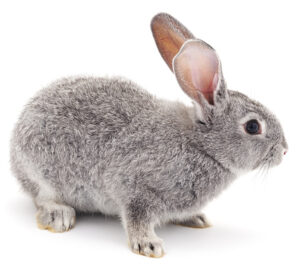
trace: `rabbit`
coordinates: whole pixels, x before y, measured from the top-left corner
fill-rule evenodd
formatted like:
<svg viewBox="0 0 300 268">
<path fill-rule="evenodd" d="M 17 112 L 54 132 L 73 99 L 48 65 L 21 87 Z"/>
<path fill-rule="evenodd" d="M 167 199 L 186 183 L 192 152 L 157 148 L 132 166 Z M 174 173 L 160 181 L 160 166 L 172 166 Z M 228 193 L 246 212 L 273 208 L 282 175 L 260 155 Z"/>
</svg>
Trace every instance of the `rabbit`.
<svg viewBox="0 0 300 268">
<path fill-rule="evenodd" d="M 210 227 L 210 223 L 201 211 L 207 203 L 218 195 L 242 173 L 264 167 L 279 165 L 288 149 L 282 127 L 274 115 L 261 104 L 238 92 L 227 89 L 218 54 L 208 43 L 194 37 L 190 31 L 173 17 L 165 13 L 159 13 L 152 19 L 151 28 L 157 46 L 163 58 L 175 76 L 181 88 L 193 102 L 192 107 L 181 103 L 156 98 L 133 82 L 123 78 L 73 77 L 60 79 L 37 93 L 25 107 L 13 131 L 10 154 L 12 172 L 32 198 L 37 209 L 36 219 L 38 227 L 55 232 L 64 232 L 74 227 L 76 213 L 98 213 L 120 217 L 128 238 L 129 245 L 133 252 L 150 257 L 160 257 L 164 255 L 163 241 L 155 234 L 155 227 L 162 224 L 171 223 L 198 228 Z"/>
</svg>

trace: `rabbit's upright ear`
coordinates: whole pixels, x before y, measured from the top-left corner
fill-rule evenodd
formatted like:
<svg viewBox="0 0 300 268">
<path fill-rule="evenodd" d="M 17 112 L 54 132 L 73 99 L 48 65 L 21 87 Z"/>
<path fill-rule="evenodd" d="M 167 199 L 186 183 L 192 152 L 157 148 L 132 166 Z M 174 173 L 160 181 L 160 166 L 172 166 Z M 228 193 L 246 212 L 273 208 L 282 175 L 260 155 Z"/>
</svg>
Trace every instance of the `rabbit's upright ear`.
<svg viewBox="0 0 300 268">
<path fill-rule="evenodd" d="M 215 50 L 205 42 L 195 38 L 189 30 L 173 17 L 165 13 L 160 13 L 153 18 L 151 24 L 153 35 L 160 53 L 170 69 L 174 72 L 179 83 L 183 90 L 194 100 L 202 106 L 210 104 L 208 108 L 213 108 L 214 104 L 223 102 L 227 96 L 227 92 L 225 82 L 222 75 L 221 64 Z"/>
<path fill-rule="evenodd" d="M 212 107 L 224 102 L 227 96 L 226 86 L 222 75 L 221 64 L 215 50 L 205 42 L 200 40 L 190 40 L 185 42 L 180 50 L 173 60 L 173 67 L 175 75 L 181 87 L 188 95 L 202 106 L 207 103 L 211 105 Z M 203 100 L 203 96 L 206 101 L 204 104 Z"/>
<path fill-rule="evenodd" d="M 178 53 L 184 42 L 190 39 L 195 39 L 192 33 L 190 33 L 188 29 L 178 21 L 174 18 L 168 14 L 164 13 L 159 13 L 152 19 L 151 26 L 152 32 L 157 46 L 161 55 L 171 70 L 173 71 L 172 63 L 174 56 Z"/>
</svg>

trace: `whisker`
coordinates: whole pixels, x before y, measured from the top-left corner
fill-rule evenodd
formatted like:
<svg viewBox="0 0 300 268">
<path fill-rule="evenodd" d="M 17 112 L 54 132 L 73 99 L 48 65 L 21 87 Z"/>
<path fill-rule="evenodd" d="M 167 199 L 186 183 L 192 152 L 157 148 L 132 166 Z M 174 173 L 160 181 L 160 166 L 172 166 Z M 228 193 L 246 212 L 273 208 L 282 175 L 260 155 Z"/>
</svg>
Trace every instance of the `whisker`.
<svg viewBox="0 0 300 268">
<path fill-rule="evenodd" d="M 263 164 L 262 166 L 261 164 L 260 171 L 260 178 L 264 179 L 265 173 L 265 164 Z"/>
</svg>

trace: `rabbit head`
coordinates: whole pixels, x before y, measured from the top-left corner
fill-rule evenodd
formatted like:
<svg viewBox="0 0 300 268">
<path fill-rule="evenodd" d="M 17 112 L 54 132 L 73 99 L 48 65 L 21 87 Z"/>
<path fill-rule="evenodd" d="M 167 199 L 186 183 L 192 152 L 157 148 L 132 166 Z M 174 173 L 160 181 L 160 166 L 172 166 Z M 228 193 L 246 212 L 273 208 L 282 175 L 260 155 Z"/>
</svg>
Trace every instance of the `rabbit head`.
<svg viewBox="0 0 300 268">
<path fill-rule="evenodd" d="M 197 135 L 201 135 L 205 152 L 218 161 L 225 167 L 235 173 L 253 170 L 259 167 L 269 167 L 277 165 L 281 162 L 283 156 L 287 151 L 287 145 L 281 125 L 273 114 L 261 104 L 236 91 L 228 90 L 222 73 L 221 63 L 215 50 L 209 45 L 203 41 L 194 37 L 182 24 L 168 14 L 162 13 L 154 17 L 151 24 L 152 32 L 158 48 L 163 58 L 169 67 L 173 71 L 180 86 L 187 95 L 193 100 L 194 106 L 193 118 Z"/>
</svg>

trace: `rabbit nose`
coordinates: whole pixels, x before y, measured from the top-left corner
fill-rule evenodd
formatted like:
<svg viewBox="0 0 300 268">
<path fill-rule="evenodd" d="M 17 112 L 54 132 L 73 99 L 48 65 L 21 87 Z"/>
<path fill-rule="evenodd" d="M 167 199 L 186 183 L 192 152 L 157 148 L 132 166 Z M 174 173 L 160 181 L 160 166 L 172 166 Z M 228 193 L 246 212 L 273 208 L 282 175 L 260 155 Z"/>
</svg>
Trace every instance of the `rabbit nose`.
<svg viewBox="0 0 300 268">
<path fill-rule="evenodd" d="M 288 145 L 284 137 L 283 140 L 281 144 L 283 148 L 283 155 L 286 155 L 288 150 Z"/>
</svg>

